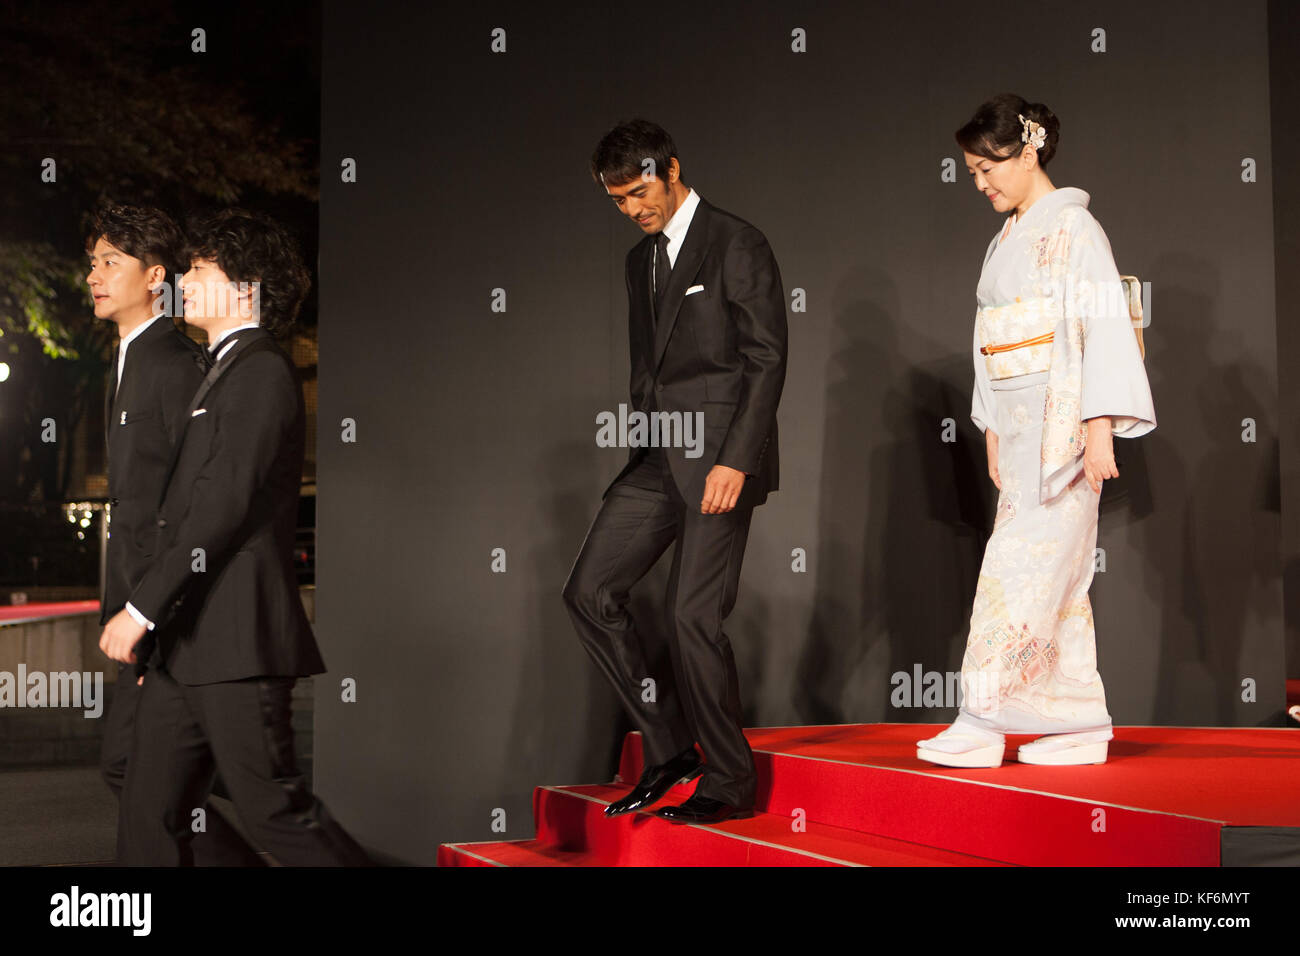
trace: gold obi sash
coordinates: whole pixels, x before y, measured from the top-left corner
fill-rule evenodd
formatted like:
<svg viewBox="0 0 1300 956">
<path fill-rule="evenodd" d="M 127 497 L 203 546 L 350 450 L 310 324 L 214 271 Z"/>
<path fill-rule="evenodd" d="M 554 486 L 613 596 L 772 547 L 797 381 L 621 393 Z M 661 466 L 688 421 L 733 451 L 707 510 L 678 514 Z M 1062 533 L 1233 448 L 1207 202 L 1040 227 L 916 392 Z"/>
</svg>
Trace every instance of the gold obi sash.
<svg viewBox="0 0 1300 956">
<path fill-rule="evenodd" d="M 1053 299 L 1037 297 L 978 310 L 977 322 L 982 345 L 979 351 L 985 358 L 989 379 L 994 381 L 1050 370 L 1054 326 L 1057 317 Z"/>
</svg>

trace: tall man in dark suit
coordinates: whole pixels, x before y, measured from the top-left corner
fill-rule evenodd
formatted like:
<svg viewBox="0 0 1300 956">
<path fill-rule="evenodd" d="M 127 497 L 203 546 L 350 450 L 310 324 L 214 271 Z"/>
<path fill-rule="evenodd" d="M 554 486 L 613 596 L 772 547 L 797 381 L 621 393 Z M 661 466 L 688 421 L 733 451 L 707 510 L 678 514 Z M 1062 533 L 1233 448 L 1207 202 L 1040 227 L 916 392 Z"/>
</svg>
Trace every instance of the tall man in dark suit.
<svg viewBox="0 0 1300 956">
<path fill-rule="evenodd" d="M 110 657 L 129 662 L 146 632 L 157 636 L 138 707 L 136 735 L 122 803 L 122 863 L 162 865 L 190 864 L 193 811 L 206 801 L 215 769 L 255 841 L 283 864 L 364 865 L 370 861 L 307 786 L 294 761 L 289 698 L 297 677 L 325 671 L 301 602 L 291 561 L 305 443 L 305 408 L 295 368 L 271 337 L 289 330 L 310 281 L 294 243 L 279 225 L 264 217 L 232 209 L 199 223 L 190 238 L 190 268 L 182 280 L 186 320 L 207 333 L 213 367 L 191 401 L 156 518 L 155 556 L 131 593 L 125 609 L 108 622 L 100 642 Z"/>
<path fill-rule="evenodd" d="M 678 432 L 667 442 L 632 447 L 628 463 L 609 487 L 564 588 L 564 599 L 584 646 L 613 686 L 643 739 L 645 771 L 630 794 L 606 808 L 609 816 L 645 808 L 660 800 L 676 781 L 702 776 L 693 795 L 681 805 L 661 808 L 658 814 L 675 822 L 712 822 L 753 814 L 756 780 L 753 756 L 744 734 L 735 660 L 722 624 L 734 605 L 752 511 L 778 486 L 777 410 L 785 376 L 787 331 L 784 294 L 776 261 L 761 231 L 707 202 L 683 182 L 675 147 L 666 130 L 638 119 L 610 130 L 594 151 L 590 171 L 616 204 L 646 235 L 626 256 L 632 409 Z M 665 609 L 672 674 L 652 669 L 659 656 L 626 610 L 629 590 L 675 542 Z M 707 762 L 702 766 L 694 745 L 698 742 Z"/>
<path fill-rule="evenodd" d="M 157 503 L 162 493 L 173 448 L 184 423 L 187 406 L 208 369 L 202 348 L 177 328 L 171 318 L 169 278 L 180 273 L 182 236 L 172 220 L 159 209 L 107 203 L 94 216 L 86 247 L 90 268 L 87 278 L 96 317 L 116 324 L 119 340 L 109 371 L 105 416 L 110 527 L 100 625 L 121 611 L 152 558 Z M 120 799 L 131 749 L 143 661 L 121 668 L 103 730 L 100 771 L 114 795 Z M 256 865 L 260 858 L 218 812 L 208 807 L 208 828 L 194 839 L 194 854 L 199 865 Z"/>
</svg>

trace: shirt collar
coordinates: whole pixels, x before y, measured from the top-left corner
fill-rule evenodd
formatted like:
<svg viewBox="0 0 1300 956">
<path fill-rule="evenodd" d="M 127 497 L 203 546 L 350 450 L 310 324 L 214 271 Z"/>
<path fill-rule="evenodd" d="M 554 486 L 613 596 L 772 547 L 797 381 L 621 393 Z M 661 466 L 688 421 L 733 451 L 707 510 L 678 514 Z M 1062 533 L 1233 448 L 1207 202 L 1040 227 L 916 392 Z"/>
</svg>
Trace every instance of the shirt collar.
<svg viewBox="0 0 1300 956">
<path fill-rule="evenodd" d="M 260 327 L 260 323 L 253 321 L 221 331 L 209 345 L 209 350 L 214 353 L 222 341 L 232 334 L 241 330 Z"/>
<path fill-rule="evenodd" d="M 680 242 L 687 232 L 701 198 L 692 187 L 687 196 L 662 230 L 670 242 L 676 243 Z"/>
</svg>

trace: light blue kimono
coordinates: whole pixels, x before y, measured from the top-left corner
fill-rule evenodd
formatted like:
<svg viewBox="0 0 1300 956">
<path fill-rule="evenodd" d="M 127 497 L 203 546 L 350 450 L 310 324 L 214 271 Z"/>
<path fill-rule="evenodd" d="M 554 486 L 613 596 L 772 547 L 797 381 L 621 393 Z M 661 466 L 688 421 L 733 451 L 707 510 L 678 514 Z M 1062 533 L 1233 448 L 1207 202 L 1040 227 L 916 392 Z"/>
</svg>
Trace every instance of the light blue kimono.
<svg viewBox="0 0 1300 956">
<path fill-rule="evenodd" d="M 1087 419 L 1110 415 L 1115 436 L 1135 438 L 1156 427 L 1150 390 L 1119 277 L 1106 236 L 1087 209 L 1088 193 L 1063 187 L 1042 197 L 989 244 L 977 290 L 972 419 L 981 430 L 992 429 L 999 439 L 998 468 L 1002 486 L 994 525 L 981 568 L 963 667 L 963 713 L 988 729 L 1004 733 L 1063 733 L 1107 728 L 1111 723 L 1096 662 L 1092 612 L 1087 592 L 1093 575 L 1099 497 L 1082 474 Z"/>
</svg>

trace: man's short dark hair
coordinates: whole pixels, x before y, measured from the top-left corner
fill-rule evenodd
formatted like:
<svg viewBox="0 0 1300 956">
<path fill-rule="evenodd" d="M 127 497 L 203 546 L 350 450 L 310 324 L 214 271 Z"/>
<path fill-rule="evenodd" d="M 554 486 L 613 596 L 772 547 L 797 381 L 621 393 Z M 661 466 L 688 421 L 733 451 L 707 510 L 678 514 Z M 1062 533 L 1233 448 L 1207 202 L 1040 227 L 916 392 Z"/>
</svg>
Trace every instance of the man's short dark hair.
<svg viewBox="0 0 1300 956">
<path fill-rule="evenodd" d="M 92 252 L 97 241 L 102 238 L 121 251 L 141 261 L 145 268 L 161 264 L 167 271 L 167 280 L 171 281 L 175 275 L 185 271 L 183 256 L 183 237 L 175 222 L 163 211 L 153 207 L 104 202 L 94 212 L 86 242 L 86 253 Z"/>
<path fill-rule="evenodd" d="M 666 183 L 671 158 L 677 157 L 676 147 L 670 135 L 660 126 L 650 121 L 638 118 L 618 125 L 605 134 L 597 146 L 591 158 L 591 174 L 597 183 L 619 186 L 638 178 L 645 172 L 644 160 L 648 158 L 654 161 L 654 175 Z M 686 183 L 679 173 L 679 182 Z"/>
<path fill-rule="evenodd" d="M 200 258 L 215 261 L 229 279 L 235 282 L 259 282 L 260 325 L 273 335 L 281 336 L 292 327 L 311 284 L 297 242 L 285 228 L 272 218 L 259 212 L 231 208 L 194 220 L 189 227 L 187 253 L 189 259 Z"/>
</svg>

